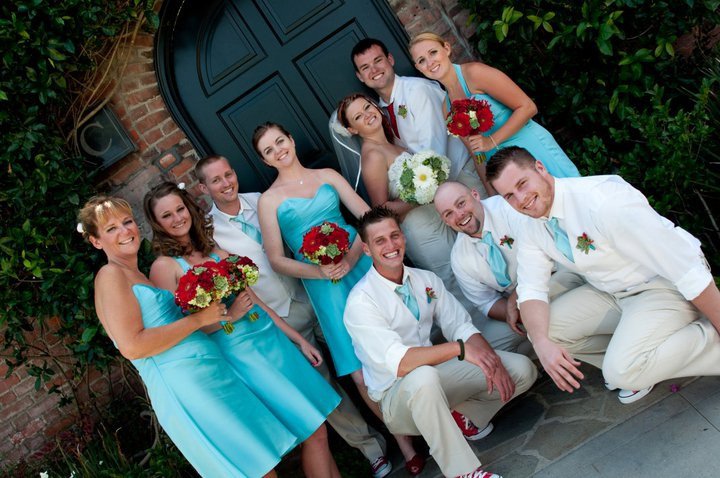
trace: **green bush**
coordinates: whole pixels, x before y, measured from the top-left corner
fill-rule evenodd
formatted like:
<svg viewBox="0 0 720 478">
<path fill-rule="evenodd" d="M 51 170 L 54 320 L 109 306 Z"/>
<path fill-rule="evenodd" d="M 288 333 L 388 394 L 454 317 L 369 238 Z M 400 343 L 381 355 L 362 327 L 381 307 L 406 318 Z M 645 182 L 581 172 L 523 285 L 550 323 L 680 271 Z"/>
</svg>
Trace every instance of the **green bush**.
<svg viewBox="0 0 720 478">
<path fill-rule="evenodd" d="M 719 0 L 696 1 L 592 0 L 573 2 L 554 0 L 519 0 L 499 3 L 491 0 L 461 0 L 461 4 L 470 9 L 476 31 L 472 39 L 485 62 L 506 72 L 534 99 L 540 111 L 538 120 L 552 132 L 584 174 L 620 174 L 646 194 L 655 208 L 701 238 L 709 259 L 716 267 L 720 266 L 720 231 L 717 226 L 719 197 L 720 103 L 717 94 L 720 77 L 717 47 L 713 48 L 711 31 L 720 23 Z"/>
<path fill-rule="evenodd" d="M 63 403 L 70 400 L 77 381 L 91 365 L 103 370 L 117 355 L 108 339 L 101 336 L 92 301 L 91 286 L 94 274 L 102 260 L 76 233 L 75 216 L 80 204 L 93 194 L 93 172 L 96 166 L 85 162 L 67 143 L 66 138 L 74 126 L 67 114 L 79 94 L 93 86 L 84 84 L 85 74 L 97 68 L 100 54 L 126 26 L 146 18 L 155 19 L 150 0 L 119 1 L 93 0 L 7 0 L 0 7 L 0 42 L 3 66 L 0 72 L 0 199 L 0 289 L 4 290 L 0 321 L 2 333 L 2 356 L 9 367 L 8 374 L 22 364 L 36 380 L 36 390 L 59 375 L 59 382 L 71 383 L 69 389 L 49 388 L 64 393 Z M 50 351 L 50 344 L 62 339 L 72 351 L 64 356 Z M 50 318 L 58 318 L 59 326 L 48 327 Z"/>
</svg>

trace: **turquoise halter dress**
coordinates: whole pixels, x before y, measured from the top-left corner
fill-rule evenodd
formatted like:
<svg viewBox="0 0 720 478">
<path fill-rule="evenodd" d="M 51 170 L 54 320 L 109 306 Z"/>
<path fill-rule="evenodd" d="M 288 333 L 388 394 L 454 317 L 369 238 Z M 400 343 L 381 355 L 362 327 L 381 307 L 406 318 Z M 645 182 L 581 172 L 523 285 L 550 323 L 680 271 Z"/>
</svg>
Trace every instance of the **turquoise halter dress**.
<svg viewBox="0 0 720 478">
<path fill-rule="evenodd" d="M 551 175 L 555 177 L 575 177 L 580 176 L 578 169 L 567 156 L 551 134 L 543 127 L 531 119 L 515 134 L 498 145 L 500 148 L 510 146 L 517 146 L 525 148 L 537 159 L 541 161 Z M 487 94 L 472 94 L 469 89 L 463 76 L 460 65 L 453 64 L 459 81 L 466 96 L 479 100 L 485 100 L 489 103 L 494 119 L 494 126 L 483 135 L 487 136 L 492 134 L 505 124 L 514 111 Z M 499 150 L 495 148 L 485 153 L 487 161 Z M 450 99 L 446 95 L 446 105 L 449 112 L 450 109 Z"/>
</svg>

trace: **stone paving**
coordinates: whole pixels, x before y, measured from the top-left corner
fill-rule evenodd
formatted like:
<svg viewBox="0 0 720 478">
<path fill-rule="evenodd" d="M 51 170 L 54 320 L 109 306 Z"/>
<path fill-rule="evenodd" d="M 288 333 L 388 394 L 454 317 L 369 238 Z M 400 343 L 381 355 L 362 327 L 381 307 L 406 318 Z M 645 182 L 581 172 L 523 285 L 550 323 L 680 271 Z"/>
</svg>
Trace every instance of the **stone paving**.
<svg viewBox="0 0 720 478">
<path fill-rule="evenodd" d="M 559 391 L 547 376 L 542 376 L 529 392 L 509 405 L 494 419 L 495 429 L 490 436 L 472 445 L 486 469 L 510 478 L 540 477 L 544 478 L 605 477 L 720 477 L 720 377 L 672 380 L 658 384 L 648 396 L 634 404 L 624 405 L 617 400 L 617 393 L 606 390 L 599 370 L 585 365 L 583 388 L 571 394 Z M 420 478 L 442 477 L 434 461 L 429 460 Z M 404 471 L 401 457 L 393 456 L 394 470 L 390 477 L 410 476 Z M 672 391 L 673 385 L 680 387 L 676 393 Z"/>
</svg>

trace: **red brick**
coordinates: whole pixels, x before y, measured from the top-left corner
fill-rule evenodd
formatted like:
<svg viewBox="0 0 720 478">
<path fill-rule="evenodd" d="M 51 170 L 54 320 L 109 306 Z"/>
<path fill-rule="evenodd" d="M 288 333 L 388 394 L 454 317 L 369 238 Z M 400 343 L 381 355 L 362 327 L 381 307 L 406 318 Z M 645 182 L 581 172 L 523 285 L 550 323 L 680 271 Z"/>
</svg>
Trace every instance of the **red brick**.
<svg viewBox="0 0 720 478">
<path fill-rule="evenodd" d="M 182 176 L 188 173 L 194 167 L 195 163 L 189 160 L 183 160 L 179 165 L 173 168 L 170 172 L 173 177 L 177 180 Z"/>
<path fill-rule="evenodd" d="M 154 98 L 146 103 L 145 103 L 149 111 L 150 112 L 154 112 L 160 110 L 166 110 L 166 106 L 164 101 L 162 97 L 158 96 L 159 97 Z"/>
<path fill-rule="evenodd" d="M 75 422 L 75 418 L 71 416 L 65 415 L 53 421 L 45 428 L 45 432 L 46 436 L 54 436 L 58 433 L 68 428 Z"/>
<path fill-rule="evenodd" d="M 121 82 L 120 87 L 120 93 L 125 94 L 133 92 L 141 88 L 140 82 L 134 78 L 129 78 L 125 77 Z"/>
<path fill-rule="evenodd" d="M 160 154 L 160 151 L 154 146 L 150 147 L 146 147 L 144 150 L 140 150 L 142 151 L 141 156 L 142 159 L 149 162 L 153 160 L 154 158 Z"/>
<path fill-rule="evenodd" d="M 140 119 L 135 122 L 135 129 L 141 134 L 155 127 L 169 116 L 169 112 L 162 110 L 147 115 Z"/>
<path fill-rule="evenodd" d="M 30 421 L 31 419 L 27 413 L 23 412 L 14 415 L 11 420 L 16 429 L 22 433 L 23 430 Z"/>
<path fill-rule="evenodd" d="M 163 133 L 163 134 L 168 135 L 173 133 L 179 129 L 177 125 L 171 117 L 169 117 L 163 122 L 162 122 L 160 126 Z"/>
<path fill-rule="evenodd" d="M 150 111 L 146 103 L 141 103 L 137 104 L 131 105 L 128 111 L 128 118 L 132 121 L 145 117 Z"/>
<path fill-rule="evenodd" d="M 20 382 L 13 387 L 14 392 L 19 398 L 27 394 L 32 394 L 36 393 L 34 389 L 36 378 L 28 376 L 20 381 Z"/>
<path fill-rule="evenodd" d="M 123 73 L 123 77 L 130 77 L 137 74 L 146 73 L 150 71 L 153 71 L 153 67 L 151 62 L 135 62 L 127 65 Z"/>
<path fill-rule="evenodd" d="M 143 135 L 144 140 L 149 144 L 153 144 L 156 143 L 164 137 L 160 127 L 157 127 L 145 132 Z"/>
<path fill-rule="evenodd" d="M 147 101 L 160 95 L 157 86 L 146 86 L 128 95 L 126 99 L 128 105 L 136 105 Z"/>
<path fill-rule="evenodd" d="M 14 402 L 16 399 L 17 401 L 17 397 L 12 391 L 8 391 L 0 395 L 0 410 L 2 410 L 4 406 Z M 0 437 L 2 436 L 1 434 Z"/>
<path fill-rule="evenodd" d="M 154 39 L 153 35 L 147 34 L 139 34 L 135 39 L 135 47 L 148 47 L 152 48 L 154 45 Z"/>
<path fill-rule="evenodd" d="M 123 160 L 123 165 L 121 169 L 120 169 L 111 176 L 111 181 L 115 184 L 120 184 L 124 183 L 127 179 L 136 173 L 145 166 L 141 162 L 137 156 L 137 155 L 132 155 L 127 158 Z"/>
<path fill-rule="evenodd" d="M 20 381 L 18 377 L 14 374 L 5 379 L 0 380 L 0 394 L 1 394 L 9 390 L 14 386 Z M 7 372 L 7 366 L 2 373 L 3 378 Z"/>
<path fill-rule="evenodd" d="M 37 418 L 43 416 L 48 412 L 57 408 L 59 400 L 59 397 L 56 395 L 50 395 L 45 392 L 46 394 L 44 398 L 39 400 L 34 403 L 32 407 L 28 407 L 26 411 L 28 415 L 32 418 Z"/>
<path fill-rule="evenodd" d="M 193 159 L 196 161 L 200 159 L 197 154 L 189 140 L 188 141 L 182 142 L 179 146 L 177 150 L 180 155 L 184 158 Z"/>
<path fill-rule="evenodd" d="M 164 169 L 167 169 L 171 167 L 177 160 L 177 158 L 170 152 L 168 152 L 168 153 L 162 156 L 157 162 L 158 166 Z"/>
<path fill-rule="evenodd" d="M 170 135 L 166 136 L 156 144 L 158 149 L 162 151 L 170 148 L 176 145 L 186 138 L 185 134 L 179 130 L 174 133 Z"/>
</svg>

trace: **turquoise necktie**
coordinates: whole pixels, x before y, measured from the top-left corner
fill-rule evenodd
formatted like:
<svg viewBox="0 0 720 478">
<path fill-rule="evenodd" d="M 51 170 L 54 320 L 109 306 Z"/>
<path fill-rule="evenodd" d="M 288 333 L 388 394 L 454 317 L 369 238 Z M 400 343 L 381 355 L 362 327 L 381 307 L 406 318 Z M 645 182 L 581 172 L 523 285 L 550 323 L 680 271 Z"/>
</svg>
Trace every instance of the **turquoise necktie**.
<svg viewBox="0 0 720 478">
<path fill-rule="evenodd" d="M 245 221 L 241 213 L 240 215 L 230 218 L 230 221 L 240 224 L 243 232 L 259 244 L 262 244 L 262 237 L 261 233 L 259 229 L 253 225 Z"/>
<path fill-rule="evenodd" d="M 484 235 L 480 241 L 487 246 L 488 250 L 487 260 L 499 286 L 504 288 L 509 286 L 511 282 L 508 272 L 507 264 L 498 245 L 494 243 L 492 233 L 488 231 Z"/>
<path fill-rule="evenodd" d="M 419 310 L 417 302 L 410 288 L 409 281 L 407 281 L 400 286 L 395 287 L 395 292 L 401 297 L 404 303 L 411 312 L 415 316 L 416 320 L 419 320 Z"/>
<path fill-rule="evenodd" d="M 570 261 L 574 263 L 571 246 L 566 232 L 561 228 L 556 217 L 553 217 L 546 222 L 546 227 L 553 236 L 554 242 L 559 251 Z"/>
</svg>

